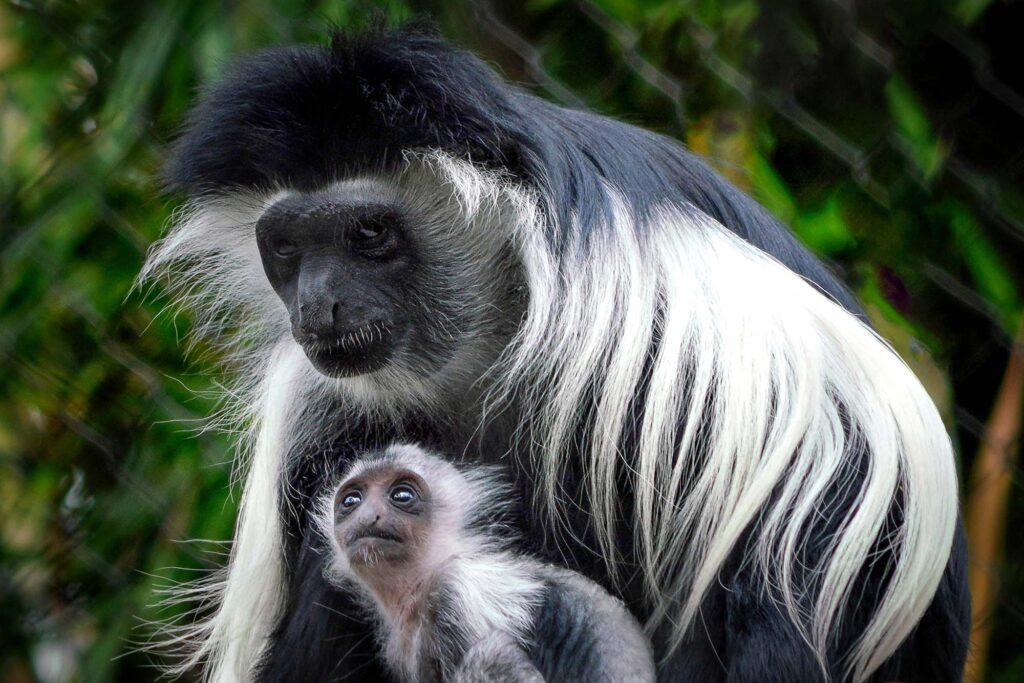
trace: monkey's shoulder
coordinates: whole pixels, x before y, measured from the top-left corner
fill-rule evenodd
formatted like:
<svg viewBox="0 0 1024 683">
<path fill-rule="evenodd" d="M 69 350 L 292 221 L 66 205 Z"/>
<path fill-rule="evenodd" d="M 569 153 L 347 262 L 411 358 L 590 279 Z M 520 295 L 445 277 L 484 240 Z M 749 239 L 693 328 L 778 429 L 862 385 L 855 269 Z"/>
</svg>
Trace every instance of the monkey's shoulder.
<svg viewBox="0 0 1024 683">
<path fill-rule="evenodd" d="M 609 680 L 653 681 L 655 674 L 650 642 L 637 621 L 622 601 L 594 582 L 577 573 L 558 567 L 548 566 L 543 569 L 544 588 L 531 633 L 529 656 L 548 681 Z"/>
</svg>

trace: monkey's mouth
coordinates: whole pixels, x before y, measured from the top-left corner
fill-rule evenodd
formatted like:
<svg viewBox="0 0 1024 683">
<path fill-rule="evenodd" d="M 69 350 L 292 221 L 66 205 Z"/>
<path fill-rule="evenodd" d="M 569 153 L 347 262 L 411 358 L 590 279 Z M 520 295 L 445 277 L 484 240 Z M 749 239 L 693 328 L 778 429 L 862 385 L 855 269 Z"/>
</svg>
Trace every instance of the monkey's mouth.
<svg viewBox="0 0 1024 683">
<path fill-rule="evenodd" d="M 369 373 L 385 365 L 389 359 L 394 347 L 395 332 L 393 326 L 383 321 L 375 321 L 329 339 L 320 338 L 299 340 L 310 362 L 322 373 L 332 377 L 346 377 Z"/>
<path fill-rule="evenodd" d="M 381 527 L 365 527 L 354 532 L 350 535 L 348 541 L 350 545 L 366 540 L 375 541 L 387 541 L 400 544 L 405 542 L 404 537 L 397 533 Z"/>
<path fill-rule="evenodd" d="M 399 534 L 389 530 L 375 527 L 368 527 L 356 531 L 349 536 L 347 544 L 350 561 L 357 565 L 361 564 L 372 565 L 397 561 L 401 561 L 407 556 L 408 552 L 404 537 Z"/>
</svg>

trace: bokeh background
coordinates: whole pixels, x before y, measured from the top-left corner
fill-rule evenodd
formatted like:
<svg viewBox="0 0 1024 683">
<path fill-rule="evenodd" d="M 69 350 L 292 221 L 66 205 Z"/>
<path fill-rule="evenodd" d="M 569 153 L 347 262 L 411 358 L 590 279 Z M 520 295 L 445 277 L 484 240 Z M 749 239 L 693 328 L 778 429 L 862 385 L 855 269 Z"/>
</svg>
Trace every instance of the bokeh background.
<svg viewBox="0 0 1024 683">
<path fill-rule="evenodd" d="M 1024 395 L 1024 357 L 1020 354 L 1024 245 L 1024 71 L 1021 66 L 1024 3 L 999 1 L 533 0 L 524 3 L 240 1 L 6 0 L 0 5 L 0 681 L 145 681 L 157 678 L 159 657 L 135 649 L 153 633 L 146 622 L 175 615 L 158 607 L 161 587 L 222 563 L 226 546 L 195 539 L 230 539 L 237 492 L 231 488 L 232 433 L 205 429 L 219 389 L 217 358 L 201 345 L 187 358 L 188 313 L 161 313 L 168 302 L 159 287 L 146 295 L 131 290 L 142 258 L 181 198 L 161 196 L 155 179 L 161 155 L 200 83 L 216 77 L 233 55 L 270 44 L 324 40 L 326 25 L 359 26 L 377 13 L 395 21 L 427 13 L 452 40 L 474 49 L 514 80 L 558 103 L 594 109 L 680 138 L 765 204 L 842 274 L 865 303 L 875 324 L 911 364 L 941 407 L 959 450 L 978 613 L 971 680 L 1024 681 L 1024 479 L 1018 458 Z"/>
</svg>

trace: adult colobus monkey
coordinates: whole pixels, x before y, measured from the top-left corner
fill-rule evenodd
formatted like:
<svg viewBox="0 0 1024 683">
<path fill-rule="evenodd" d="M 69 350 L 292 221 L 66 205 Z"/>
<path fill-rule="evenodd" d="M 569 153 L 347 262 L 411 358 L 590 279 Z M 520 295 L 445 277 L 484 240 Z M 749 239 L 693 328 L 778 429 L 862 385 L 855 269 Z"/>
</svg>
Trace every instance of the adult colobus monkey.
<svg viewBox="0 0 1024 683">
<path fill-rule="evenodd" d="M 404 681 L 471 683 L 653 683 L 656 675 L 649 641 L 623 603 L 580 575 L 512 550 L 513 535 L 504 519 L 507 486 L 499 469 L 479 466 L 461 469 L 415 445 L 403 444 L 359 456 L 335 487 L 329 487 L 318 506 L 317 525 L 330 550 L 326 575 L 344 590 L 351 590 L 375 622 L 376 640 L 389 670 Z"/>
<path fill-rule="evenodd" d="M 152 253 L 143 275 L 166 271 L 203 331 L 223 339 L 243 366 L 236 395 L 250 412 L 252 433 L 235 542 L 226 572 L 207 588 L 216 606 L 183 640 L 195 646 L 185 665 L 203 663 L 214 680 L 327 680 L 352 672 L 359 681 L 382 676 L 367 626 L 323 576 L 323 549 L 309 517 L 323 483 L 355 453 L 407 439 L 475 461 L 496 452 L 514 468 L 530 550 L 587 575 L 622 596 L 652 635 L 661 680 L 957 680 L 965 658 L 968 612 L 954 457 L 937 410 L 907 367 L 858 317 L 852 297 L 779 223 L 672 140 L 589 113 L 559 108 L 502 82 L 478 59 L 420 31 L 407 29 L 333 38 L 329 46 L 274 49 L 248 57 L 203 95 L 169 157 L 169 185 L 190 198 L 176 225 Z"/>
</svg>

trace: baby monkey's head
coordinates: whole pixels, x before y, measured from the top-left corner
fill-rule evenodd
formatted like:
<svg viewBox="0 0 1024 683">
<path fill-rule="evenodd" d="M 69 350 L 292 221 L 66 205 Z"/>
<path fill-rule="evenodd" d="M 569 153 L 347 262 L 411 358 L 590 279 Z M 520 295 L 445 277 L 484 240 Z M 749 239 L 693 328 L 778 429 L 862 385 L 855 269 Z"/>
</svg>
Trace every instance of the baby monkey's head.
<svg viewBox="0 0 1024 683">
<path fill-rule="evenodd" d="M 334 498 L 334 536 L 340 550 L 345 554 L 352 569 L 357 572 L 366 565 L 405 563 L 420 553 L 430 534 L 432 518 L 435 514 L 434 495 L 430 485 L 421 474 L 403 463 L 377 459 L 360 467 L 342 482 Z"/>
<path fill-rule="evenodd" d="M 328 574 L 368 584 L 429 575 L 452 557 L 468 551 L 479 551 L 495 542 L 480 538 L 481 527 L 502 507 L 507 486 L 494 469 L 478 466 L 462 472 L 449 462 L 416 445 L 394 445 L 383 450 L 364 454 L 343 473 L 340 484 L 321 501 L 320 529 L 330 543 L 332 552 Z"/>
</svg>

